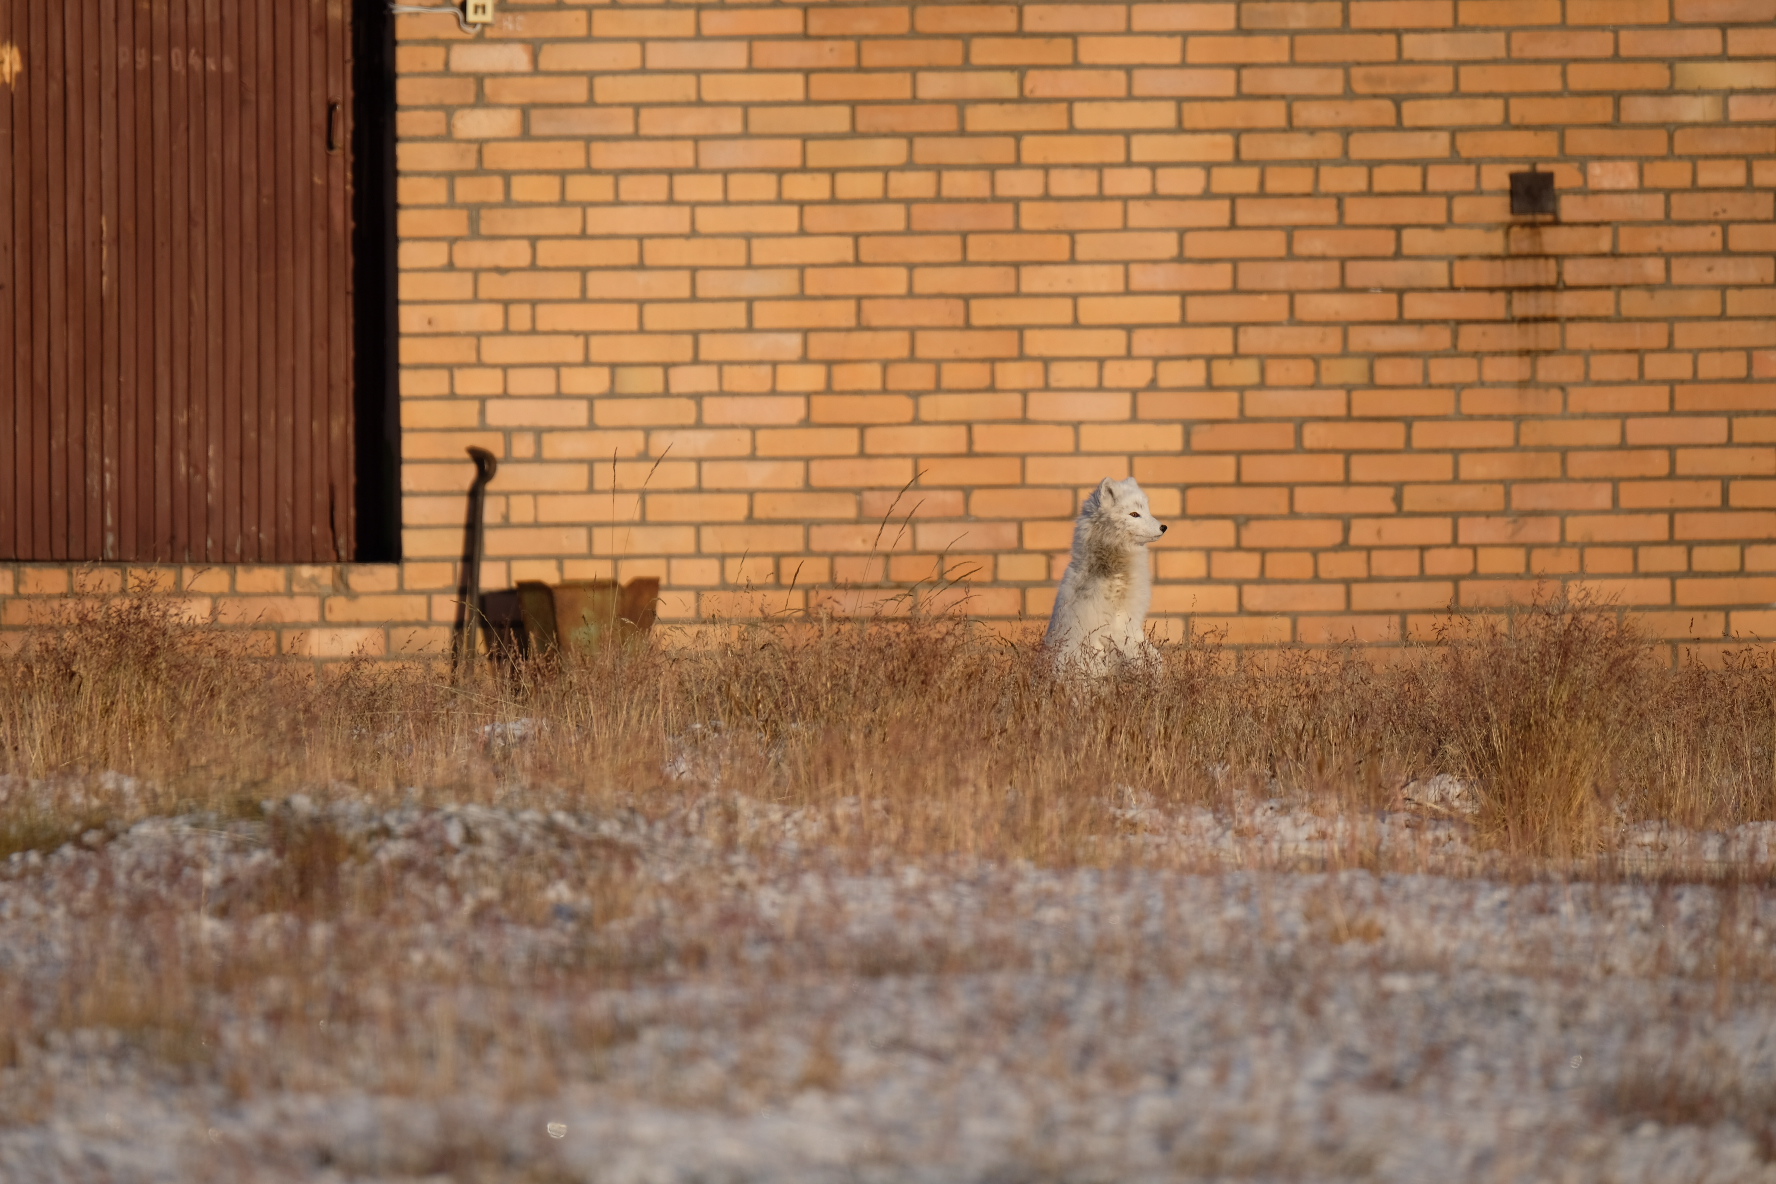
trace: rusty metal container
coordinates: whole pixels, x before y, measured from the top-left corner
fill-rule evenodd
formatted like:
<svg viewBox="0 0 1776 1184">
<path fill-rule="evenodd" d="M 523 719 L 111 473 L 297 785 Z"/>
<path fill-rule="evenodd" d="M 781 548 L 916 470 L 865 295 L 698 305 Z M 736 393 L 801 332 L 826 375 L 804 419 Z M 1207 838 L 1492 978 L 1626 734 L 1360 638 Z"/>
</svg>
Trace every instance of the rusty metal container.
<svg viewBox="0 0 1776 1184">
<path fill-rule="evenodd" d="M 659 587 L 658 578 L 637 578 L 621 586 L 611 580 L 566 581 L 551 587 L 557 643 L 565 648 L 581 648 L 626 635 L 637 635 L 650 629 L 655 619 Z"/>
<path fill-rule="evenodd" d="M 503 658 L 538 656 L 560 649 L 585 649 L 605 642 L 644 635 L 655 622 L 660 580 L 644 576 L 620 585 L 610 580 L 580 580 L 551 585 L 538 581 L 520 581 L 514 589 L 486 593 L 482 598 L 489 651 Z"/>
</svg>

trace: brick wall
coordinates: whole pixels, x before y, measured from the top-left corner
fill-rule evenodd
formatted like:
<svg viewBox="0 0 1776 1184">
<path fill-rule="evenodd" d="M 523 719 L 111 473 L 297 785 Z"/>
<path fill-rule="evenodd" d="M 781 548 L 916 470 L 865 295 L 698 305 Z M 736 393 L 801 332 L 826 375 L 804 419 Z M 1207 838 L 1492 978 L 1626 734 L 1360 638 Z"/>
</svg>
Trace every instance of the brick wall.
<svg viewBox="0 0 1776 1184">
<path fill-rule="evenodd" d="M 385 644 L 398 652 L 442 636 L 473 443 L 503 458 L 489 501 L 489 587 L 516 579 L 659 574 L 672 620 L 873 600 L 911 585 L 995 619 L 1046 617 L 1080 494 L 1104 475 L 1136 475 L 1173 528 L 1155 557 L 1163 628 L 1214 627 L 1240 643 L 1400 638 L 1447 605 L 1495 606 L 1530 596 L 1539 580 L 1587 582 L 1674 639 L 1776 635 L 1776 0 L 1320 0 L 1256 2 L 598 4 L 502 0 L 497 27 L 469 38 L 447 14 L 399 20 L 405 548 L 404 568 L 261 574 L 285 649 Z M 1533 164 L 1556 175 L 1559 218 L 1512 217 L 1507 175 Z M 217 582 L 213 600 L 250 619 L 246 572 L 167 574 Z"/>
</svg>

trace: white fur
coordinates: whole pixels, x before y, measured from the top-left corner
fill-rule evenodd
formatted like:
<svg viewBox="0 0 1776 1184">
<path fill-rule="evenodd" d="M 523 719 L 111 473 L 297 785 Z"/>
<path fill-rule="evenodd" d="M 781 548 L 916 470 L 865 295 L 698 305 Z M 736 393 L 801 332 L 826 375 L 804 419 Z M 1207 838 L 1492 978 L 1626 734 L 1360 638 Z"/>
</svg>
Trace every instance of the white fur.
<svg viewBox="0 0 1776 1184">
<path fill-rule="evenodd" d="M 1145 637 L 1145 619 L 1151 600 L 1151 562 L 1146 548 L 1168 529 L 1154 518 L 1146 494 L 1132 477 L 1116 481 L 1106 477 L 1084 503 L 1076 524 L 1070 562 L 1063 576 L 1044 643 L 1060 663 L 1101 667 L 1114 653 L 1137 658 L 1151 649 Z"/>
</svg>

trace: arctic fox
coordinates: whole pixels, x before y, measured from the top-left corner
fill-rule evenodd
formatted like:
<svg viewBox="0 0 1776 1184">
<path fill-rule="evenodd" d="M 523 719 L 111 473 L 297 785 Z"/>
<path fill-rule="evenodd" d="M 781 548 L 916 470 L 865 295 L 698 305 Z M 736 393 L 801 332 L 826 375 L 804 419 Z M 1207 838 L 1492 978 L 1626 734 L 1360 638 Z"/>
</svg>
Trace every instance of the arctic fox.
<svg viewBox="0 0 1776 1184">
<path fill-rule="evenodd" d="M 1114 651 L 1133 658 L 1148 651 L 1143 625 L 1151 600 L 1151 566 L 1146 547 L 1166 532 L 1167 526 L 1153 517 L 1146 494 L 1132 477 L 1116 481 L 1106 477 L 1084 503 L 1076 523 L 1070 562 L 1062 578 L 1045 641 L 1059 663 L 1098 666 Z"/>
</svg>

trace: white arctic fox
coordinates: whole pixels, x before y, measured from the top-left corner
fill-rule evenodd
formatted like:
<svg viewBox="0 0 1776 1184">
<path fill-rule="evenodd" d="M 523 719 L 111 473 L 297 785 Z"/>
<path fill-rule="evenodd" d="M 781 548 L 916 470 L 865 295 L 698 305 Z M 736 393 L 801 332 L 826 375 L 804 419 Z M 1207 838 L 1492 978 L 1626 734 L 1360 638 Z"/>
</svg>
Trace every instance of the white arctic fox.
<svg viewBox="0 0 1776 1184">
<path fill-rule="evenodd" d="M 1070 562 L 1062 578 L 1044 643 L 1060 663 L 1099 666 L 1112 651 L 1134 658 L 1148 649 L 1143 627 L 1151 599 L 1151 566 L 1146 547 L 1166 532 L 1167 526 L 1154 519 L 1146 494 L 1132 477 L 1116 481 L 1106 477 L 1084 503 L 1076 523 Z"/>
</svg>

